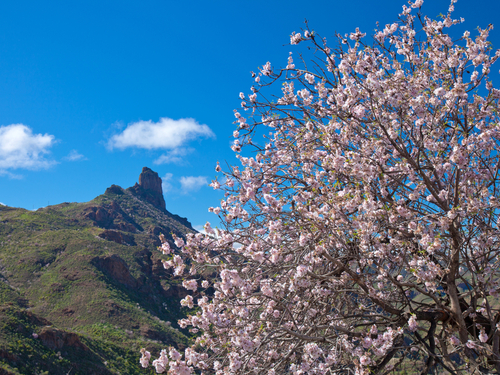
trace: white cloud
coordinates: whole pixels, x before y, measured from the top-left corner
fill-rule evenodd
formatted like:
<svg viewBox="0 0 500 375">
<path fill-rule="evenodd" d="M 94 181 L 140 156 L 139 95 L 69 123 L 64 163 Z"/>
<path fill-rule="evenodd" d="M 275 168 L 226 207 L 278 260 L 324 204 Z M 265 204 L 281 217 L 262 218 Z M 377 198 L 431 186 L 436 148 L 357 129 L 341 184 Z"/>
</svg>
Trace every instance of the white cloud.
<svg viewBox="0 0 500 375">
<path fill-rule="evenodd" d="M 204 227 L 204 225 L 194 225 L 193 228 L 197 231 L 201 233 L 206 234 Z"/>
<path fill-rule="evenodd" d="M 0 126 L 0 171 L 10 169 L 17 169 L 21 168 L 34 170 L 47 168 L 56 163 L 44 157 L 49 153 L 49 149 L 55 142 L 54 136 L 47 134 L 33 134 L 32 129 L 25 125 L 21 124 L 13 124 L 5 126 Z"/>
<path fill-rule="evenodd" d="M 145 121 L 139 121 L 128 125 L 122 132 L 111 137 L 108 143 L 108 147 L 112 149 L 115 148 L 123 149 L 131 147 L 150 149 L 176 149 L 184 145 L 187 141 L 199 138 L 215 138 L 215 135 L 209 127 L 204 124 L 200 124 L 195 120 L 190 118 L 175 120 L 168 118 L 160 118 L 159 122 Z"/>
<path fill-rule="evenodd" d="M 9 171 L 0 169 L 0 176 L 6 176 L 10 178 L 11 179 L 17 179 L 19 180 L 24 178 L 23 175 L 13 173 Z"/>
<path fill-rule="evenodd" d="M 195 150 L 191 148 L 179 147 L 181 148 L 178 148 L 174 149 L 166 154 L 162 155 L 157 159 L 154 162 L 154 164 L 167 164 L 171 163 L 176 164 L 187 164 L 187 162 L 185 158 L 185 156 L 193 152 Z"/>
<path fill-rule="evenodd" d="M 165 193 L 172 190 L 172 186 L 169 181 L 171 181 L 173 174 L 171 173 L 166 173 L 164 177 L 162 177 L 162 189 L 164 193 Z"/>
<path fill-rule="evenodd" d="M 74 161 L 87 160 L 87 158 L 83 155 L 77 152 L 79 151 L 76 150 L 71 150 L 69 154 L 65 157 L 64 156 L 64 160 L 70 161 Z"/>
<path fill-rule="evenodd" d="M 3 203 L 1 202 L 0 201 L 0 205 L 5 206 L 7 205 Z"/>
<path fill-rule="evenodd" d="M 182 176 L 180 179 L 181 187 L 184 193 L 197 191 L 202 187 L 208 185 L 207 177 L 203 176 Z"/>
</svg>

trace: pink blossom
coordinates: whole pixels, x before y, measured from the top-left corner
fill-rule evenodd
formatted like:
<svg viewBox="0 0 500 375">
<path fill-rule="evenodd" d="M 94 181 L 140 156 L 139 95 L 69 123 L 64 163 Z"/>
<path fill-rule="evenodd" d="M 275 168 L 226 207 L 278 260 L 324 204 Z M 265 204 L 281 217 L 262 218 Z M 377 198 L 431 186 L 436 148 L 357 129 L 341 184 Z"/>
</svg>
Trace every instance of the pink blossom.
<svg viewBox="0 0 500 375">
<path fill-rule="evenodd" d="M 299 278 L 303 277 L 307 274 L 308 268 L 308 266 L 304 265 L 299 265 L 297 268 L 296 274 L 295 274 L 297 278 Z"/>
<path fill-rule="evenodd" d="M 365 337 L 363 340 L 363 346 L 366 350 L 367 349 L 372 345 L 372 339 L 369 337 Z"/>
<path fill-rule="evenodd" d="M 418 328 L 418 325 L 416 320 L 416 316 L 413 314 L 412 314 L 409 319 L 408 322 L 409 329 L 411 332 L 415 332 Z"/>
<path fill-rule="evenodd" d="M 140 361 L 141 365 L 143 368 L 147 368 L 149 365 L 149 361 L 151 357 L 151 354 L 146 349 L 142 348 L 141 351 L 142 357 L 141 355 Z"/>
<path fill-rule="evenodd" d="M 449 340 L 452 345 L 460 345 L 460 340 L 455 336 L 451 336 L 450 335 Z"/>
<path fill-rule="evenodd" d="M 181 359 L 182 356 L 181 355 L 175 348 L 170 348 L 169 352 L 169 356 L 173 361 L 177 361 Z"/>
<path fill-rule="evenodd" d="M 361 366 L 369 366 L 367 365 L 371 364 L 371 360 L 367 355 L 366 357 L 365 355 L 360 357 L 360 362 Z"/>
<path fill-rule="evenodd" d="M 263 75 L 268 76 L 270 75 L 272 71 L 271 67 L 271 63 L 269 61 L 262 67 L 261 72 Z"/>
<path fill-rule="evenodd" d="M 159 358 L 154 360 L 151 364 L 155 367 L 155 371 L 158 373 L 163 373 L 166 371 L 169 361 L 166 352 L 166 350 L 162 350 Z"/>
<path fill-rule="evenodd" d="M 184 299 L 181 300 L 181 304 L 182 306 L 186 306 L 190 308 L 192 308 L 194 307 L 193 298 L 191 295 L 187 295 Z"/>
<path fill-rule="evenodd" d="M 316 359 L 322 355 L 323 353 L 322 349 L 315 343 L 309 343 L 307 344 L 306 344 L 304 349 L 306 354 L 308 354 L 311 358 Z"/>
<path fill-rule="evenodd" d="M 305 79 L 307 80 L 310 85 L 314 84 L 315 80 L 314 75 L 310 74 L 311 73 L 306 73 L 305 75 Z"/>
<path fill-rule="evenodd" d="M 171 253 L 171 249 L 169 243 L 167 242 L 163 242 L 161 246 L 161 250 L 163 254 L 167 255 Z"/>
<path fill-rule="evenodd" d="M 190 280 L 184 280 L 182 284 L 185 289 L 190 290 L 196 291 L 197 289 L 197 281 L 192 279 Z"/>
<path fill-rule="evenodd" d="M 422 6 L 424 1 L 422 0 L 416 0 L 412 5 L 411 3 L 411 7 L 414 8 L 418 8 Z"/>
<path fill-rule="evenodd" d="M 488 335 L 485 332 L 483 328 L 480 332 L 479 337 L 479 339 L 482 343 L 486 343 L 488 339 Z"/>
<path fill-rule="evenodd" d="M 293 32 L 290 38 L 290 44 L 298 44 L 301 40 L 302 38 L 300 33 L 297 33 Z"/>
<path fill-rule="evenodd" d="M 180 248 L 180 247 L 184 246 L 184 240 L 180 237 L 174 236 L 174 241 L 176 246 Z"/>
<path fill-rule="evenodd" d="M 470 349 L 474 349 L 476 346 L 474 342 L 472 340 L 468 340 L 466 344 L 466 346 Z"/>
</svg>

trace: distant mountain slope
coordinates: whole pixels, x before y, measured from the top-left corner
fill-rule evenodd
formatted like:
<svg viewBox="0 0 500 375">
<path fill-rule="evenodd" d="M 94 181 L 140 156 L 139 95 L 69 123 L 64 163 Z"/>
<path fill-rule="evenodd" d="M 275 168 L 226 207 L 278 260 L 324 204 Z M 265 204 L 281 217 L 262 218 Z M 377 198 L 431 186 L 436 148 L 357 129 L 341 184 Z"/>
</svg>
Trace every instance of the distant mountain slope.
<svg viewBox="0 0 500 375">
<path fill-rule="evenodd" d="M 139 348 L 145 345 L 159 348 L 168 345 L 185 346 L 189 339 L 175 328 L 177 320 L 184 314 L 179 308 L 179 301 L 186 293 L 163 267 L 156 248 L 159 244 L 158 234 L 163 233 L 171 241 L 171 233 L 182 236 L 194 230 L 188 220 L 167 212 L 161 189 L 161 180 L 156 173 L 145 167 L 140 175 L 139 183 L 128 189 L 113 185 L 102 195 L 87 203 L 65 203 L 40 209 L 34 212 L 0 205 L 0 374 L 77 374 L 143 374 L 151 371 L 139 368 Z"/>
</svg>

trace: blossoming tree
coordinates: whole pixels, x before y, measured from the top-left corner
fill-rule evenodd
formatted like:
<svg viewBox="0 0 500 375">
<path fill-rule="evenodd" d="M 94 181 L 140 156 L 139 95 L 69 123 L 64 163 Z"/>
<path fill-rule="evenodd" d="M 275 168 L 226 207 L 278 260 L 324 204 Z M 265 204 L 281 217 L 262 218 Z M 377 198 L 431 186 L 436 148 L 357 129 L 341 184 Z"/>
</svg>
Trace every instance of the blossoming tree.
<svg viewBox="0 0 500 375">
<path fill-rule="evenodd" d="M 185 277 L 184 286 L 194 292 L 181 303 L 193 309 L 193 314 L 179 323 L 197 333 L 196 343 L 182 354 L 172 348 L 153 362 L 158 372 L 177 374 L 377 374 L 411 367 L 413 372 L 446 371 L 453 374 L 500 372 L 500 302 L 498 298 L 500 269 L 500 152 L 499 91 L 490 83 L 490 68 L 500 55 L 492 50 L 487 38 L 492 26 L 479 30 L 474 38 L 468 31 L 454 41 L 447 30 L 462 22 L 452 18 L 454 0 L 441 20 L 432 20 L 418 13 L 423 0 L 418 0 L 403 9 L 398 21 L 376 32 L 368 44 L 360 31 L 338 37 L 334 47 L 309 30 L 291 36 L 291 44 L 307 45 L 300 59 L 289 57 L 287 67 L 277 70 L 267 62 L 254 77 L 256 82 L 250 95 L 241 94 L 244 115 L 235 112 L 238 126 L 233 147 L 243 165 L 231 167 L 221 180 L 211 184 L 227 192 L 219 207 L 209 208 L 225 222 L 222 229 L 205 225 L 205 234 L 197 233 L 175 241 L 181 251 L 173 254 L 164 240 L 165 266 Z M 147 365 L 151 354 L 143 350 L 142 364 Z M 209 286 L 215 293 L 204 293 Z M 304 58 L 313 51 L 310 61 Z"/>
</svg>

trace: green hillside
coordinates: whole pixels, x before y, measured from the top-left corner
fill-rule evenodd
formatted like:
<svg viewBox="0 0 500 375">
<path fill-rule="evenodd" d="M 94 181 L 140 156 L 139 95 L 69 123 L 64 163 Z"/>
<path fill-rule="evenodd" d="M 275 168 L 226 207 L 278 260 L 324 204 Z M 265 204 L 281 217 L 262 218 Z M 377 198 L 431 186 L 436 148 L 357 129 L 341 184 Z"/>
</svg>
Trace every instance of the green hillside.
<svg viewBox="0 0 500 375">
<path fill-rule="evenodd" d="M 102 195 L 87 203 L 65 203 L 32 211 L 0 205 L 0 374 L 152 374 L 152 369 L 143 369 L 139 367 L 140 347 L 146 347 L 154 352 L 170 344 L 181 348 L 188 344 L 188 337 L 178 330 L 176 322 L 185 312 L 179 308 L 179 301 L 186 293 L 163 267 L 156 249 L 159 244 L 158 234 L 163 233 L 171 240 L 171 233 L 181 236 L 193 230 L 188 221 L 166 211 L 161 190 L 147 183 L 159 179 L 156 173 L 144 167 L 141 184 L 125 190 L 113 185 Z"/>
</svg>

